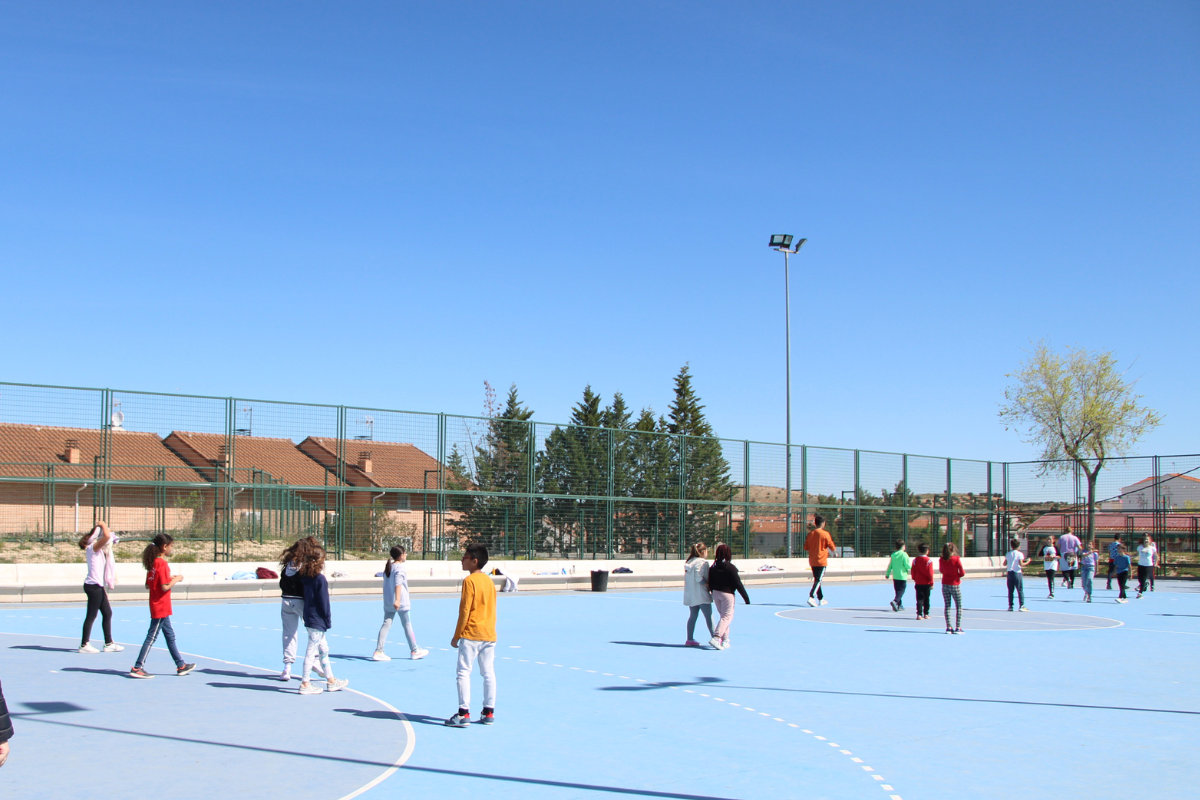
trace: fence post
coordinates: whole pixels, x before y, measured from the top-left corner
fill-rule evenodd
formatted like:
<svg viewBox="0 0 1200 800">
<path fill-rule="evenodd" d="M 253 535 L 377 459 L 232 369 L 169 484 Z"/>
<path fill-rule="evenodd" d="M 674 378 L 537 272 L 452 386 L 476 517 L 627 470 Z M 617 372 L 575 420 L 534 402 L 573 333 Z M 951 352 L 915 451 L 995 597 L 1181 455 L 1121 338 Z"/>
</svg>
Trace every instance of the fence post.
<svg viewBox="0 0 1200 800">
<path fill-rule="evenodd" d="M 995 540 L 992 511 L 993 509 L 993 464 L 990 460 L 987 464 L 987 496 L 988 540 L 988 550 L 987 555 L 991 557 L 996 554 L 993 552 Z"/>
<path fill-rule="evenodd" d="M 606 558 L 610 559 L 614 558 L 613 526 L 615 509 L 613 496 L 615 488 L 614 473 L 615 468 L 614 453 L 614 430 L 610 428 L 607 432 L 607 449 L 606 520 L 605 528 L 606 538 Z"/>
<path fill-rule="evenodd" d="M 855 557 L 862 554 L 860 538 L 860 506 L 861 502 L 860 491 L 860 450 L 854 449 L 854 497 L 855 501 L 854 516 L 854 546 Z"/>
<path fill-rule="evenodd" d="M 686 447 L 684 434 L 678 434 L 679 456 L 679 468 L 677 516 L 678 532 L 677 552 L 681 558 L 684 552 L 685 529 L 686 523 L 686 504 L 685 500 L 686 490 Z"/>
<path fill-rule="evenodd" d="M 751 529 L 750 514 L 750 446 L 749 440 L 744 440 L 743 445 L 743 528 L 742 532 L 744 544 L 744 557 L 749 558 Z"/>
<path fill-rule="evenodd" d="M 335 462 L 337 484 L 335 488 L 336 516 L 335 533 L 335 552 L 338 560 L 344 559 L 346 526 L 345 522 L 346 508 L 345 475 L 347 420 L 346 406 L 338 405 L 337 410 L 337 452 Z"/>
<path fill-rule="evenodd" d="M 801 445 L 801 500 L 802 504 L 801 511 L 801 523 L 800 528 L 805 541 L 807 537 L 808 505 L 808 485 L 807 454 L 807 445 Z M 788 532 L 789 550 L 789 554 L 792 552 L 790 548 L 791 542 L 791 531 Z"/>
<path fill-rule="evenodd" d="M 902 454 L 902 474 L 901 495 L 902 533 L 903 539 L 907 545 L 909 537 L 909 532 L 908 499 L 909 495 L 908 476 L 908 453 Z"/>
</svg>

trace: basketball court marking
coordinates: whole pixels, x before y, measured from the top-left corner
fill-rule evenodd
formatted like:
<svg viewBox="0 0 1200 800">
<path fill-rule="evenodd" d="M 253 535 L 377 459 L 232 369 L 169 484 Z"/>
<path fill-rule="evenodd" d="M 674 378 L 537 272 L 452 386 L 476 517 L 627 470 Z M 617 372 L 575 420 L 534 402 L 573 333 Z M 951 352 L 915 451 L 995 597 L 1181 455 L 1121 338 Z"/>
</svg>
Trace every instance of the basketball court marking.
<svg viewBox="0 0 1200 800">
<path fill-rule="evenodd" d="M 404 727 L 406 738 L 405 748 L 399 757 L 379 775 L 362 786 L 342 796 L 336 800 L 352 800 L 377 786 L 397 772 L 411 757 L 415 749 L 415 729 L 405 714 L 389 703 L 379 698 L 361 691 L 347 687 L 341 691 L 355 694 L 379 704 L 395 715 Z M 256 670 L 269 674 L 276 671 L 262 667 L 180 650 L 181 655 L 199 658 L 216 663 Z M 0 631 L 0 636 L 10 636 L 53 639 L 74 641 L 78 638 L 41 634 L 6 632 Z M 124 643 L 117 642 L 125 645 L 129 649 L 139 649 L 141 644 Z M 154 646 L 153 650 L 165 651 L 164 648 Z"/>
</svg>

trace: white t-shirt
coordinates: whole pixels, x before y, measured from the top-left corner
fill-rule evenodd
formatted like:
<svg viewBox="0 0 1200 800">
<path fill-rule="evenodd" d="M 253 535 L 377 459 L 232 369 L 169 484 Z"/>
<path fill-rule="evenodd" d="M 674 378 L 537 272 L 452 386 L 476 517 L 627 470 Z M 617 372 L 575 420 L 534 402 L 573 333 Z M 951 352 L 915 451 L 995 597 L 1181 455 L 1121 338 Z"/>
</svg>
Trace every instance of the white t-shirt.
<svg viewBox="0 0 1200 800">
<path fill-rule="evenodd" d="M 1012 550 L 1007 553 L 1007 572 L 1023 573 L 1021 563 L 1023 560 L 1023 554 L 1018 550 Z"/>
<path fill-rule="evenodd" d="M 1153 543 L 1149 545 L 1139 545 L 1138 550 L 1138 561 L 1140 566 L 1155 566 L 1157 559 L 1157 546 Z"/>
<path fill-rule="evenodd" d="M 390 575 L 385 574 L 383 589 L 383 603 L 385 612 L 397 611 L 394 607 L 396 588 L 398 584 L 400 588 L 400 599 L 399 610 L 407 610 L 411 608 L 405 565 L 399 562 L 393 562 Z"/>
<path fill-rule="evenodd" d="M 1058 550 L 1052 545 L 1046 545 L 1042 551 L 1042 555 L 1044 563 L 1044 569 L 1051 570 L 1058 570 Z"/>
<path fill-rule="evenodd" d="M 104 587 L 106 566 L 109 555 L 107 545 L 98 552 L 94 550 L 94 545 L 101 533 L 95 533 L 87 540 L 86 551 L 87 575 L 84 583 Z"/>
</svg>

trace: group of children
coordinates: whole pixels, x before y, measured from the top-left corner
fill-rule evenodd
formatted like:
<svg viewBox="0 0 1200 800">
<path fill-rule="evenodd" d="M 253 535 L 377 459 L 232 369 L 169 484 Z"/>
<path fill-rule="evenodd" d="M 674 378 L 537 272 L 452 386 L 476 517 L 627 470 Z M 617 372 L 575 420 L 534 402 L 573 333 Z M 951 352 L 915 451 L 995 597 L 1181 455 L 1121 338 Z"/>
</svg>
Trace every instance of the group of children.
<svg viewBox="0 0 1200 800">
<path fill-rule="evenodd" d="M 314 537 L 304 537 L 289 547 L 280 556 L 281 619 L 284 668 L 277 679 L 290 683 L 297 652 L 298 631 L 302 621 L 308 636 L 298 694 L 311 695 L 343 690 L 350 682 L 334 677 L 326 636 L 333 624 L 328 582 L 323 573 L 327 552 Z M 444 723 L 449 726 L 466 727 L 470 722 L 470 675 L 477 662 L 484 684 L 482 724 L 494 723 L 496 684 L 494 668 L 496 633 L 496 591 L 491 579 L 482 571 L 488 560 L 487 547 L 479 543 L 467 545 L 460 564 L 469 574 L 463 583 L 458 619 L 450 645 L 458 650 L 457 671 L 458 711 Z M 172 624 L 171 589 L 184 578 L 171 574 L 168 561 L 173 549 L 173 536 L 160 532 L 143 551 L 142 562 L 146 572 L 145 587 L 150 591 L 150 627 L 129 677 L 147 679 L 155 677 L 143 668 L 150 651 L 161 632 L 176 666 L 176 675 L 192 673 L 197 664 L 185 662 L 178 650 Z M 112 547 L 118 540 L 102 522 L 79 540 L 79 546 L 85 550 L 88 568 L 84 586 L 88 604 L 79 653 L 101 653 L 89 643 L 96 614 L 101 614 L 106 653 L 125 649 L 112 639 L 111 610 L 106 591 L 116 586 Z M 398 614 L 414 661 L 425 657 L 429 652 L 418 646 L 409 617 L 410 603 L 403 547 L 393 547 L 384 568 L 384 615 L 372 660 L 390 661 L 385 652 L 386 635 Z M 326 682 L 323 689 L 312 682 L 313 673 Z"/>
<path fill-rule="evenodd" d="M 918 543 L 918 555 L 914 560 L 908 556 L 904 540 L 895 540 L 895 548 L 884 574 L 885 579 L 890 578 L 893 582 L 894 598 L 888 603 L 895 613 L 904 610 L 903 602 L 909 578 L 913 579 L 916 596 L 916 620 L 928 620 L 930 615 L 930 600 L 934 581 L 932 560 L 929 556 L 929 545 L 924 542 Z M 943 547 L 938 568 L 941 576 L 946 630 L 947 634 L 963 634 L 961 581 L 965 574 L 956 546 L 948 541 Z M 955 622 L 951 624 L 950 610 L 952 603 L 955 609 Z"/>
</svg>

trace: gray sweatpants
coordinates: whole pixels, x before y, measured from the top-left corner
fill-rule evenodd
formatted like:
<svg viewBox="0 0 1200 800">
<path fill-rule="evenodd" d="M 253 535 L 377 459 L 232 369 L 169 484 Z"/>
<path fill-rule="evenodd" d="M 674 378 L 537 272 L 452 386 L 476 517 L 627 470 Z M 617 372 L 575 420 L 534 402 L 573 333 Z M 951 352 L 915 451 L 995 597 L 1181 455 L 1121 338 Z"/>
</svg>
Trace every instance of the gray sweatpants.
<svg viewBox="0 0 1200 800">
<path fill-rule="evenodd" d="M 395 616 L 399 616 L 401 626 L 404 632 L 410 651 L 416 651 L 418 647 L 410 620 L 410 609 L 400 609 L 398 610 L 385 610 L 383 622 L 378 634 L 376 651 L 381 652 L 385 651 L 386 638 Z"/>
<path fill-rule="evenodd" d="M 469 708 L 470 701 L 471 675 L 473 665 L 477 660 L 483 681 L 483 707 L 495 709 L 496 695 L 496 678 L 494 668 L 494 660 L 495 642 L 474 640 L 460 638 L 458 645 L 457 672 L 457 685 L 460 708 Z"/>
<path fill-rule="evenodd" d="M 281 604 L 282 637 L 283 653 L 283 664 L 290 666 L 296 661 L 298 629 L 302 621 L 304 602 L 302 598 L 283 597 Z"/>
</svg>

